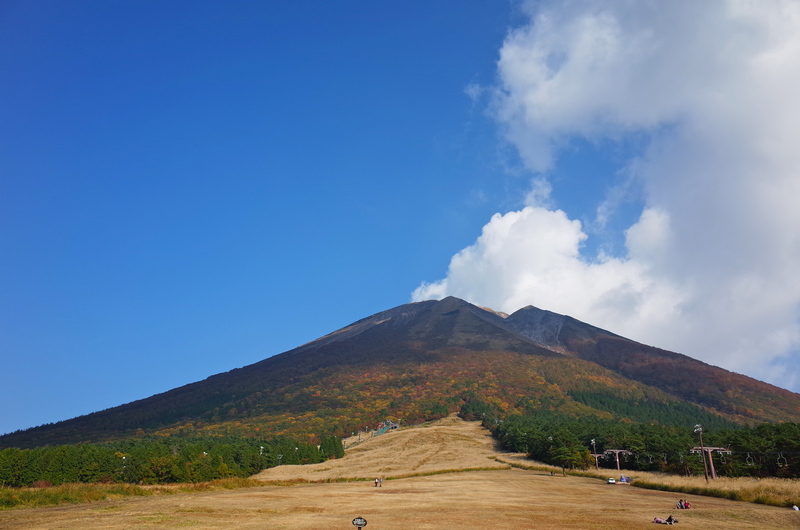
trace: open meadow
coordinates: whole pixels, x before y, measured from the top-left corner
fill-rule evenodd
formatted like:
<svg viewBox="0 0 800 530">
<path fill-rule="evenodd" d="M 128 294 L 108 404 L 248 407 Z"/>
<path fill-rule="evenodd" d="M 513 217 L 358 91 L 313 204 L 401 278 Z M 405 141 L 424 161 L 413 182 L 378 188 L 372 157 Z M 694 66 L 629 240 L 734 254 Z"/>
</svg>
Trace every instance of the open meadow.
<svg viewBox="0 0 800 530">
<path fill-rule="evenodd" d="M 452 417 L 428 425 L 391 432 L 348 448 L 345 458 L 307 466 L 281 466 L 267 470 L 253 477 L 264 485 L 228 490 L 181 492 L 144 497 L 114 497 L 92 503 L 42 508 L 19 508 L 0 511 L 0 529 L 144 529 L 148 528 L 311 529 L 354 528 L 351 521 L 359 515 L 367 520 L 369 529 L 516 529 L 523 528 L 554 529 L 653 528 L 653 517 L 675 515 L 681 528 L 704 529 L 732 528 L 774 529 L 800 528 L 800 513 L 786 508 L 716 498 L 643 489 L 624 485 L 608 485 L 596 478 L 555 475 L 544 469 L 522 469 L 510 466 L 525 463 L 521 455 L 499 452 L 489 434 L 477 424 Z M 675 501 L 688 497 L 694 508 L 690 510 L 675 510 Z M 376 476 L 384 479 L 381 487 L 373 486 Z"/>
</svg>

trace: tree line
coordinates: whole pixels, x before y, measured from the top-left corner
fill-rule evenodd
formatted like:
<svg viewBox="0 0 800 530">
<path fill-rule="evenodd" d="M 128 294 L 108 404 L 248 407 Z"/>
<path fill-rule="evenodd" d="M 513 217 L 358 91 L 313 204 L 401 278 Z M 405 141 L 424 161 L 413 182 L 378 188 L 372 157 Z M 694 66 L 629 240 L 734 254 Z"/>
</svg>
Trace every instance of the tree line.
<svg viewBox="0 0 800 530">
<path fill-rule="evenodd" d="M 503 416 L 492 406 L 478 401 L 471 401 L 462 407 L 460 415 L 466 419 L 479 419 L 508 450 L 528 453 L 530 458 L 561 467 L 584 469 L 597 466 L 616 470 L 618 455 L 620 469 L 703 475 L 704 469 L 701 451 L 691 451 L 700 445 L 699 434 L 692 423 L 674 424 L 639 423 L 624 419 L 607 419 L 594 416 L 577 417 L 546 410 Z M 781 423 L 766 423 L 750 427 L 719 423 L 713 428 L 703 426 L 703 447 L 717 447 L 725 450 L 710 453 L 716 473 L 721 476 L 739 476 L 800 478 L 800 423 L 785 422 Z"/>
<path fill-rule="evenodd" d="M 319 446 L 284 438 L 246 438 L 234 436 L 196 437 L 169 437 L 138 438 L 99 444 L 79 444 L 39 447 L 30 449 L 8 448 L 0 451 L 0 486 L 17 487 L 71 483 L 120 482 L 139 484 L 157 484 L 181 482 L 201 482 L 230 477 L 247 477 L 267 468 L 283 464 L 304 464 L 321 462 L 329 458 L 338 458 L 344 455 L 341 439 L 334 436 L 323 436 Z"/>
</svg>

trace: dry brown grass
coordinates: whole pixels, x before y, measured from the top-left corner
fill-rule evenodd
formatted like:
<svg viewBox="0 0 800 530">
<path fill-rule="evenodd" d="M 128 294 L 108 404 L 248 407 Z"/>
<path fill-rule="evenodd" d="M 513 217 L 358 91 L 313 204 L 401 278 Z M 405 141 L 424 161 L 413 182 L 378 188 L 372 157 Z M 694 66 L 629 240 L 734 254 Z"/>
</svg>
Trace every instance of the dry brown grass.
<svg viewBox="0 0 800 530">
<path fill-rule="evenodd" d="M 508 465 L 521 460 L 519 455 L 497 453 L 490 437 L 477 424 L 450 419 L 430 426 L 388 433 L 350 449 L 344 459 L 311 466 L 280 466 L 257 475 L 263 486 L 105 501 L 85 505 L 0 511 L 0 529 L 75 529 L 82 528 L 125 529 L 147 528 L 316 529 L 352 528 L 351 519 L 361 515 L 369 521 L 368 529 L 558 529 L 653 528 L 652 517 L 673 514 L 681 521 L 680 527 L 704 530 L 730 527 L 756 529 L 800 528 L 800 514 L 784 508 L 605 484 L 596 478 L 552 475 L 546 470 L 522 470 Z M 681 513 L 672 508 L 679 497 L 688 498 L 696 508 Z M 380 475 L 385 478 L 382 488 L 373 487 L 371 480 Z M 476 468 L 496 468 L 482 471 L 467 471 Z"/>
<path fill-rule="evenodd" d="M 708 482 L 702 477 L 688 477 L 647 473 L 641 473 L 638 479 L 639 486 L 678 492 L 685 492 L 777 506 L 788 507 L 800 502 L 800 481 L 794 480 L 771 478 L 760 479 L 748 478 L 720 478 Z"/>
<path fill-rule="evenodd" d="M 702 476 L 682 476 L 640 471 L 634 472 L 624 471 L 625 476 L 630 476 L 637 487 L 680 493 L 686 493 L 784 507 L 800 504 L 800 480 L 792 479 L 740 477 L 734 478 L 725 477 L 708 481 Z M 498 461 L 520 469 L 561 473 L 560 468 L 528 460 L 523 454 L 505 454 L 494 457 Z M 619 472 L 606 469 L 596 470 L 590 469 L 570 473 L 576 476 L 592 477 L 604 480 L 610 477 L 617 477 Z"/>
<path fill-rule="evenodd" d="M 507 469 L 510 465 L 494 461 L 495 445 L 489 433 L 476 422 L 465 422 L 453 416 L 415 428 L 389 432 L 376 438 L 367 440 L 348 449 L 346 457 L 339 460 L 331 460 L 318 464 L 306 465 L 280 466 L 263 471 L 252 478 L 270 482 L 302 479 L 311 482 L 325 482 L 355 480 L 373 480 L 377 477 L 392 479 L 468 470 Z"/>
</svg>

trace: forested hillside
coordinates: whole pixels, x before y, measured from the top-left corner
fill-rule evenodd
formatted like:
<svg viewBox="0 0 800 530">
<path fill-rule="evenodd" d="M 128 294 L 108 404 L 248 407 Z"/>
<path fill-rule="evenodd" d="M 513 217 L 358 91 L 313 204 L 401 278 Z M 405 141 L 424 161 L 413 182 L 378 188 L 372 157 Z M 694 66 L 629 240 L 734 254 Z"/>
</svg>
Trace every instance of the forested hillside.
<svg viewBox="0 0 800 530">
<path fill-rule="evenodd" d="M 637 470 L 700 475 L 705 474 L 702 453 L 697 447 L 714 448 L 706 453 L 719 476 L 738 476 L 800 478 L 800 423 L 761 424 L 754 427 L 699 424 L 689 427 L 669 424 L 637 423 L 594 417 L 577 418 L 554 412 L 541 412 L 501 416 L 488 404 L 474 403 L 461 413 L 468 418 L 480 417 L 496 438 L 511 450 L 528 453 L 531 458 L 551 464 L 572 468 L 588 468 L 597 466 L 616 470 L 618 459 L 621 470 Z M 704 437 L 701 447 L 700 434 L 701 429 Z"/>
<path fill-rule="evenodd" d="M 317 463 L 329 458 L 341 457 L 344 453 L 340 438 L 324 436 L 320 447 L 284 438 L 268 439 L 233 436 L 219 437 L 162 437 L 139 438 L 102 444 L 83 444 L 25 449 L 8 448 L 0 451 L 0 485 L 15 487 L 85 482 L 124 482 L 138 484 L 159 484 L 177 482 L 201 482 L 230 477 L 247 477 L 267 468 L 283 464 L 302 464 Z"/>
</svg>

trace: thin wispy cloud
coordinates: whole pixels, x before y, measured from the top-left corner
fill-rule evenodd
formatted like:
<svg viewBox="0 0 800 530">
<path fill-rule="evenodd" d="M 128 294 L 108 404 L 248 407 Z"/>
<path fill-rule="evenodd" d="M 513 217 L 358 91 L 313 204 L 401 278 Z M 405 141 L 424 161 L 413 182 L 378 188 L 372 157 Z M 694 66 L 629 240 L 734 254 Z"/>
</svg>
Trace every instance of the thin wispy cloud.
<svg viewBox="0 0 800 530">
<path fill-rule="evenodd" d="M 507 141 L 515 147 L 535 182 L 522 210 L 494 215 L 474 244 L 452 257 L 445 279 L 421 285 L 412 295 L 415 300 L 453 295 L 503 311 L 512 311 L 529 304 L 571 315 L 635 339 L 689 355 L 795 389 L 800 385 L 800 369 L 794 368 L 800 355 L 800 209 L 795 204 L 800 195 L 800 38 L 800 3 L 794 1 L 660 2 L 571 2 L 535 2 L 527 5 L 528 23 L 508 33 L 499 55 L 497 82 L 490 111 Z M 576 219 L 586 212 L 569 212 L 550 198 L 548 178 L 573 141 L 632 144 L 638 146 L 619 168 L 626 190 L 609 182 L 607 195 L 596 197 L 595 223 L 602 228 L 619 204 L 632 194 L 641 198 L 641 215 L 623 231 L 624 250 L 616 254 L 587 255 L 584 245 L 593 232 Z"/>
</svg>

